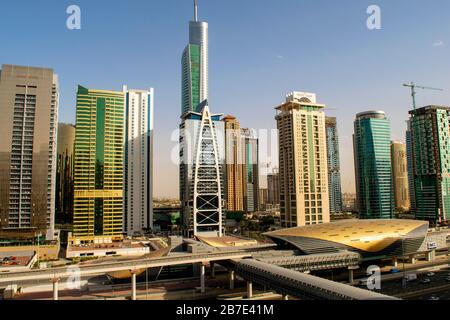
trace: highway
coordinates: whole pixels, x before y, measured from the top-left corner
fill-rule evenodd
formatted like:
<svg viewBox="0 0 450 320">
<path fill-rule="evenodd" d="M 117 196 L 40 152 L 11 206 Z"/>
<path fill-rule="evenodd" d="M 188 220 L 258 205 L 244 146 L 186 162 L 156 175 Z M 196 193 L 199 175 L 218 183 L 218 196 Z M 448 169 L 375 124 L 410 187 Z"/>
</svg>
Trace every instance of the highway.
<svg viewBox="0 0 450 320">
<path fill-rule="evenodd" d="M 79 276 L 106 274 L 117 271 L 134 271 L 151 268 L 188 264 L 205 263 L 222 261 L 227 260 L 238 260 L 252 257 L 251 253 L 239 251 L 230 251 L 228 252 L 209 253 L 199 254 L 185 254 L 159 258 L 145 259 L 103 263 L 92 265 L 79 265 L 71 267 L 79 267 Z M 33 270 L 24 272 L 0 273 L 0 284 L 5 284 L 18 283 L 26 281 L 61 279 L 65 279 L 74 275 L 73 269 L 66 267 L 60 267 L 56 268 L 39 270 Z"/>
</svg>

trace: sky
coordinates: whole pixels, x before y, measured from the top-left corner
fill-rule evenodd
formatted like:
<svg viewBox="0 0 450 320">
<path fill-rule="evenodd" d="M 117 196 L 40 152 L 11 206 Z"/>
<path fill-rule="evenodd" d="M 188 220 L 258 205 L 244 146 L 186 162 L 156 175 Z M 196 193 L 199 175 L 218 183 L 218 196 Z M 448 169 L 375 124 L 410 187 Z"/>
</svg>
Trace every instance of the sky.
<svg viewBox="0 0 450 320">
<path fill-rule="evenodd" d="M 319 103 L 327 104 L 326 115 L 337 117 L 340 140 L 343 191 L 355 192 L 352 138 L 354 117 L 357 113 L 369 110 L 384 110 L 391 121 L 393 140 L 404 140 L 405 124 L 412 104 L 409 90 L 401 85 L 412 80 L 421 85 L 444 88 L 444 92 L 418 91 L 418 105 L 450 105 L 450 2 L 446 0 L 239 0 L 199 0 L 199 19 L 209 22 L 210 107 L 214 113 L 232 114 L 237 117 L 243 127 L 258 129 L 276 129 L 275 109 L 290 91 L 316 92 Z M 177 143 L 171 138 L 180 121 L 181 97 L 181 54 L 188 41 L 188 23 L 193 17 L 193 0 L 82 0 L 16 0 L 1 2 L 0 37 L 0 64 L 30 65 L 53 68 L 60 78 L 59 122 L 75 122 L 76 89 L 78 84 L 94 89 L 121 90 L 124 84 L 136 89 L 155 88 L 155 152 L 154 175 L 155 197 L 178 197 L 178 166 L 170 160 Z M 366 11 L 369 5 L 378 5 L 381 10 L 381 30 L 368 30 L 366 22 L 369 16 Z M 68 5 L 78 5 L 81 10 L 81 30 L 67 30 Z"/>
</svg>

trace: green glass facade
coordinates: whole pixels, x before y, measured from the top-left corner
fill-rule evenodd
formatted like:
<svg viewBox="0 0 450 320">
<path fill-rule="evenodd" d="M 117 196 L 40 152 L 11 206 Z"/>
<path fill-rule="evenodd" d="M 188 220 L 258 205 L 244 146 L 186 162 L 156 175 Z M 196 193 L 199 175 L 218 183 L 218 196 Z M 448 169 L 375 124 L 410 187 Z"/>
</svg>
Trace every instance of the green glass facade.
<svg viewBox="0 0 450 320">
<path fill-rule="evenodd" d="M 123 209 L 123 173 L 124 151 L 124 94 L 120 92 L 97 90 L 90 90 L 79 86 L 77 96 L 77 117 L 75 142 L 74 179 L 74 237 L 88 239 L 98 236 L 107 236 L 122 237 Z"/>
<path fill-rule="evenodd" d="M 393 218 L 394 212 L 394 203 L 391 164 L 391 137 L 390 122 L 385 116 L 384 112 L 375 111 L 358 114 L 355 123 L 354 145 L 357 198 L 358 209 L 361 219 L 389 219 Z"/>
<path fill-rule="evenodd" d="M 411 116 L 411 130 L 412 164 L 415 199 L 415 204 L 413 211 L 417 219 L 430 221 L 431 225 L 435 225 L 449 220 L 450 214 L 450 108 L 437 106 L 428 106 L 410 112 Z"/>
</svg>

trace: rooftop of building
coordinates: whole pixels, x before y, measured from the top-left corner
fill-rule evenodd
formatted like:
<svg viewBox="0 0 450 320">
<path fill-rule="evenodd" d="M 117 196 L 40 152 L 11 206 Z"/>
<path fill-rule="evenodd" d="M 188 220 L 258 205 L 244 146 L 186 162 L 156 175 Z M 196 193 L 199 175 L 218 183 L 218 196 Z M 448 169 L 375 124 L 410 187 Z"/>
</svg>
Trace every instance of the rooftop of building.
<svg viewBox="0 0 450 320">
<path fill-rule="evenodd" d="M 384 111 L 378 110 L 371 110 L 363 112 L 357 114 L 356 117 L 357 119 L 370 118 L 380 118 L 378 119 L 386 118 L 386 115 Z"/>
<path fill-rule="evenodd" d="M 442 110 L 450 111 L 450 107 L 445 106 L 433 105 L 430 105 L 426 106 L 409 111 L 409 114 L 412 115 L 416 113 L 416 114 L 421 115 L 431 111 Z"/>
</svg>

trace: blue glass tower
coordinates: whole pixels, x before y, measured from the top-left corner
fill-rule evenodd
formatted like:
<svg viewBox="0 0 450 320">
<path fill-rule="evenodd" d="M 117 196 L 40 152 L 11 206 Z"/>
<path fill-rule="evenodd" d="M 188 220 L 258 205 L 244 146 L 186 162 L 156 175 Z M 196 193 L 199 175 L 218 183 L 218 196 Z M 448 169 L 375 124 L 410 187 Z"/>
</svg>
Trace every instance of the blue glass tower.
<svg viewBox="0 0 450 320">
<path fill-rule="evenodd" d="M 386 117 L 384 111 L 370 111 L 358 114 L 355 121 L 354 146 L 357 204 L 359 213 L 361 219 L 392 219 L 394 214 L 394 203 L 391 164 L 391 150 L 390 152 L 391 138 L 390 122 Z"/>
</svg>

